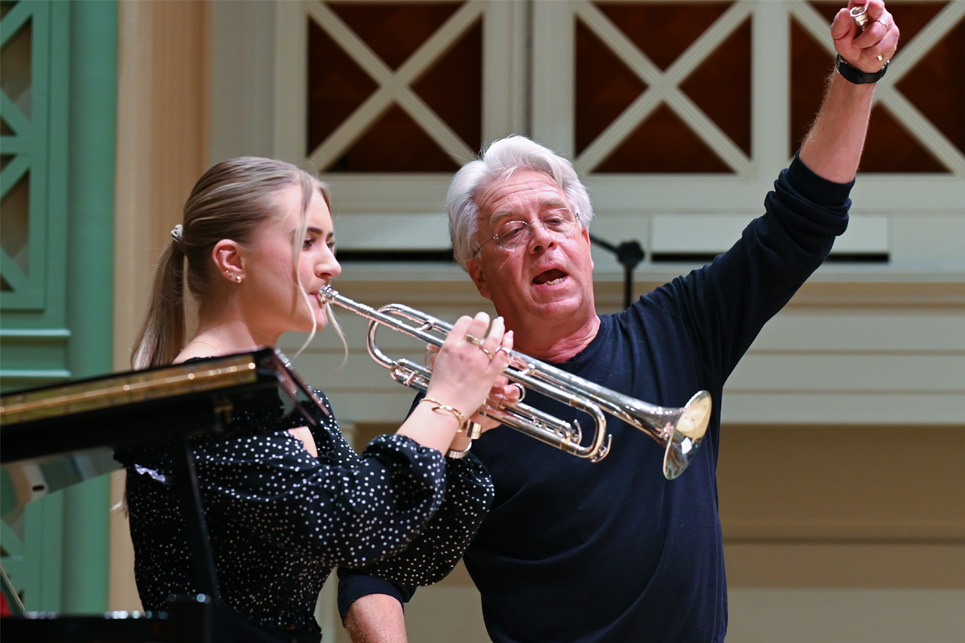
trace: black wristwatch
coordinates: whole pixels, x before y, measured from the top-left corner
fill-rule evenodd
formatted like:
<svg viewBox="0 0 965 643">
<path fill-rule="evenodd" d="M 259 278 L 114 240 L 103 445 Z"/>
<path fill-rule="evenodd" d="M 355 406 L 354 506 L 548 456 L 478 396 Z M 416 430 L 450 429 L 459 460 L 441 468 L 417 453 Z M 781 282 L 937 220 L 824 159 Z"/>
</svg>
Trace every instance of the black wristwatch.
<svg viewBox="0 0 965 643">
<path fill-rule="evenodd" d="M 861 71 L 850 64 L 838 54 L 836 59 L 835 68 L 843 77 L 852 83 L 857 84 L 869 84 L 874 83 L 881 79 L 885 74 L 889 63 L 885 62 L 883 67 L 878 71 L 873 73 Z"/>
</svg>

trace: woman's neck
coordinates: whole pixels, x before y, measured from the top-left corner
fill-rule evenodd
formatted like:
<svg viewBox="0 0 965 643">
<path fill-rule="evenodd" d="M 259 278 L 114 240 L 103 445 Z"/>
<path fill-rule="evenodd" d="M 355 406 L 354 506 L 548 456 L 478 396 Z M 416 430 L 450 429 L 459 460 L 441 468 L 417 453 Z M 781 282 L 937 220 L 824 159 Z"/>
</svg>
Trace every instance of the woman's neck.
<svg viewBox="0 0 965 643">
<path fill-rule="evenodd" d="M 277 338 L 258 337 L 243 323 L 239 321 L 213 324 L 206 323 L 202 320 L 195 335 L 188 341 L 174 362 L 181 362 L 193 358 L 218 356 L 247 351 L 259 347 L 276 345 Z"/>
</svg>

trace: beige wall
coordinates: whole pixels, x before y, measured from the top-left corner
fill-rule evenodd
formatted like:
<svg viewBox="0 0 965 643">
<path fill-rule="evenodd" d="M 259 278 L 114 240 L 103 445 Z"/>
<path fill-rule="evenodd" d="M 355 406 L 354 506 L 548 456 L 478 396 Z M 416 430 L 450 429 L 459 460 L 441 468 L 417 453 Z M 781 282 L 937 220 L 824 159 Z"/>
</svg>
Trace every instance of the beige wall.
<svg viewBox="0 0 965 643">
<path fill-rule="evenodd" d="M 965 626 L 965 491 L 961 463 L 965 440 L 963 427 L 922 428 L 920 437 L 909 438 L 909 427 L 803 426 L 724 426 L 719 473 L 721 506 L 731 603 L 731 641 L 955 641 Z M 413 641 L 486 641 L 477 595 L 463 566 L 438 585 L 420 590 L 407 610 L 410 635 Z M 382 427 L 358 427 L 360 441 L 377 433 Z"/>
<path fill-rule="evenodd" d="M 183 203 L 195 181 L 207 167 L 208 109 L 207 2 L 166 2 L 121 0 L 119 4 L 119 72 L 117 152 L 114 312 L 114 369 L 128 370 L 131 347 L 145 311 L 157 258 L 170 239 L 170 230 L 180 221 Z M 116 511 L 111 525 L 112 567 L 109 599 L 112 609 L 140 609 L 132 574 L 133 556 L 123 512 Z M 123 493 L 123 474 L 114 475 L 111 495 L 118 501 Z"/>
<path fill-rule="evenodd" d="M 801 404 L 795 415 L 813 418 L 790 425 L 774 422 L 725 421 L 720 463 L 721 506 L 732 600 L 730 641 L 950 641 L 965 628 L 965 476 L 961 465 L 965 439 L 959 382 L 951 381 L 965 359 L 965 288 L 960 280 L 852 283 L 838 274 L 812 283 L 771 326 L 748 357 L 733 391 L 735 410 L 758 384 L 752 377 L 776 363 L 806 379 L 804 394 L 772 398 L 771 411 L 785 404 Z M 143 309 L 156 257 L 167 240 L 189 188 L 207 165 L 208 103 L 208 10 L 203 2 L 121 2 L 120 99 L 118 145 L 115 343 L 116 366 L 122 370 Z M 335 380 L 330 376 L 341 360 L 341 348 L 332 333 L 323 334 L 295 364 L 308 380 L 328 390 L 345 424 L 356 423 L 360 443 L 405 413 L 411 393 L 387 382 L 387 375 L 364 356 L 360 323 L 344 319 L 353 355 Z M 392 267 L 395 277 L 386 283 L 389 268 L 349 266 L 341 283 L 346 294 L 371 304 L 399 300 L 447 319 L 483 304 L 458 270 L 441 270 L 427 276 Z M 479 621 L 478 598 L 462 569 L 441 584 L 420 592 L 408 610 L 413 641 L 487 641 Z M 111 603 L 113 609 L 137 609 L 126 523 L 118 513 L 112 543 Z M 909 415 L 924 398 L 927 423 L 876 419 L 871 423 L 849 409 L 880 409 L 879 402 Z M 620 274 L 598 269 L 600 310 L 613 309 L 621 297 Z M 832 394 L 820 384 L 846 367 L 856 369 L 846 396 Z M 321 607 L 329 641 L 338 633 L 329 587 Z M 921 393 L 918 383 L 933 377 L 942 382 L 936 395 Z"/>
</svg>

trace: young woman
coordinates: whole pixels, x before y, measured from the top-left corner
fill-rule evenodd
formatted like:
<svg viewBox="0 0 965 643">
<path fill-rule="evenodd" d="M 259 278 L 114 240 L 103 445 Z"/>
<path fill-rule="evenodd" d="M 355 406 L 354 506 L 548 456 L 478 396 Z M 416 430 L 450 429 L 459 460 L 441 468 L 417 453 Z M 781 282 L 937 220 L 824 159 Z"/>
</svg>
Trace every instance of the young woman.
<svg viewBox="0 0 965 643">
<path fill-rule="evenodd" d="M 367 567 L 375 573 L 408 584 L 428 584 L 441 579 L 454 567 L 489 507 L 493 493 L 489 475 L 473 456 L 463 457 L 471 442 L 459 431 L 488 398 L 513 395 L 502 374 L 513 342 L 501 319 L 482 314 L 458 319 L 435 358 L 427 393 L 394 435 L 377 436 L 359 456 L 345 441 L 323 392 L 316 427 L 277 426 L 257 437 L 202 437 L 192 443 L 223 604 L 257 624 L 314 633 L 320 632 L 313 615 L 318 593 L 333 566 Z M 185 206 L 183 222 L 174 229 L 156 276 L 152 302 L 132 356 L 135 369 L 224 355 L 272 345 L 287 331 L 310 331 L 325 326 L 331 313 L 316 294 L 342 271 L 333 253 L 334 233 L 327 188 L 315 178 L 288 163 L 246 156 L 216 164 L 198 181 Z M 145 610 L 164 610 L 168 595 L 195 592 L 185 527 L 171 482 L 171 463 L 164 449 L 146 448 L 120 455 L 127 471 L 127 496 L 138 589 Z M 186 338 L 183 295 L 184 274 L 198 306 L 197 332 Z M 270 421 L 251 412 L 238 420 L 262 427 Z"/>
</svg>

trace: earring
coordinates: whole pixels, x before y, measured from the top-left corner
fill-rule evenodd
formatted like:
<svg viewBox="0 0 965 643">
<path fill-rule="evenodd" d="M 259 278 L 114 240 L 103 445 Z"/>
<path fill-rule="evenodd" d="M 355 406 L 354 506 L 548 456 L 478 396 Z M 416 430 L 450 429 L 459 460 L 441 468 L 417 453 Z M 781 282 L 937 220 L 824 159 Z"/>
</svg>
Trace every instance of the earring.
<svg viewBox="0 0 965 643">
<path fill-rule="evenodd" d="M 239 274 L 235 274 L 228 270 L 225 270 L 225 274 L 231 279 L 237 283 L 241 283 L 243 279 L 243 276 Z"/>
</svg>

